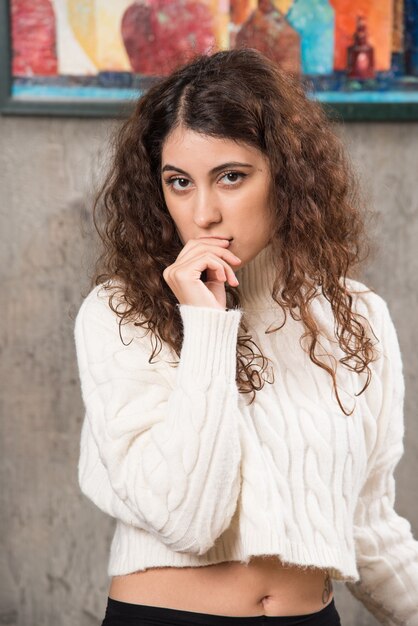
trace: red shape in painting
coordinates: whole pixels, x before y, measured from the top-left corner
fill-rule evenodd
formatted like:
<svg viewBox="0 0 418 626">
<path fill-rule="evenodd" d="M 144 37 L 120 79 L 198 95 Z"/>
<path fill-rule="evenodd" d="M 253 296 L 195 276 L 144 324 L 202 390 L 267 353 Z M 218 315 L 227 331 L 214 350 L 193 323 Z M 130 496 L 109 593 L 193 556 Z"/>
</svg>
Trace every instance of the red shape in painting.
<svg viewBox="0 0 418 626">
<path fill-rule="evenodd" d="M 177 2 L 170 0 L 151 0 L 147 2 L 141 1 L 134 3 L 128 7 L 123 16 L 121 26 L 122 38 L 134 73 L 145 75 L 165 75 L 169 73 L 173 66 L 178 64 L 192 53 L 199 53 L 207 51 L 214 46 L 215 41 L 212 15 L 208 7 L 204 3 L 187 0 L 181 0 Z"/>
<path fill-rule="evenodd" d="M 354 35 L 354 44 L 347 49 L 347 77 L 357 79 L 369 79 L 375 77 L 374 62 L 374 52 L 373 47 L 369 44 L 368 39 L 366 20 L 364 16 L 358 15 L 357 22 L 356 31 Z"/>
<path fill-rule="evenodd" d="M 242 25 L 236 36 L 235 47 L 251 47 L 256 49 L 272 60 L 282 69 L 299 76 L 301 70 L 300 55 L 300 37 L 287 21 L 283 15 L 270 0 L 258 0 L 258 6 Z"/>
<path fill-rule="evenodd" d="M 24 76 L 41 75 L 45 76 L 57 74 L 56 40 L 55 23 L 55 14 L 50 0 L 12 0 L 11 7 L 13 48 L 12 53 L 12 70 L 13 76 Z"/>
</svg>

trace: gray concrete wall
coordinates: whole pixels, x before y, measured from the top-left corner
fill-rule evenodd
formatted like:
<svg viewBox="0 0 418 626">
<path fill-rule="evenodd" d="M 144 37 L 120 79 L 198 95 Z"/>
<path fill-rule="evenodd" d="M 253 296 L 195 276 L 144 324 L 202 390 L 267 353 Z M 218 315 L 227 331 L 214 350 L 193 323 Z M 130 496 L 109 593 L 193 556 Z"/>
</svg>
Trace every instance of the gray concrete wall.
<svg viewBox="0 0 418 626">
<path fill-rule="evenodd" d="M 97 626 L 103 614 L 107 593 L 106 563 L 113 523 L 78 492 L 77 477 L 79 434 L 83 415 L 73 341 L 73 322 L 83 295 L 88 291 L 92 257 L 91 195 L 106 152 L 106 141 L 112 123 L 108 120 L 0 118 L 1 288 L 1 379 L 2 383 L 0 449 L 0 623 L 16 626 Z M 365 281 L 387 299 L 399 334 L 404 360 L 407 387 L 405 455 L 397 469 L 397 511 L 409 519 L 418 539 L 418 426 L 416 417 L 418 360 L 417 291 L 418 190 L 416 183 L 418 124 L 385 124 L 349 124 L 341 129 L 379 218 L 375 229 L 380 251 L 364 274 Z M 371 626 L 377 623 L 358 602 L 353 599 L 343 585 L 336 584 L 336 600 L 344 626 Z"/>
</svg>

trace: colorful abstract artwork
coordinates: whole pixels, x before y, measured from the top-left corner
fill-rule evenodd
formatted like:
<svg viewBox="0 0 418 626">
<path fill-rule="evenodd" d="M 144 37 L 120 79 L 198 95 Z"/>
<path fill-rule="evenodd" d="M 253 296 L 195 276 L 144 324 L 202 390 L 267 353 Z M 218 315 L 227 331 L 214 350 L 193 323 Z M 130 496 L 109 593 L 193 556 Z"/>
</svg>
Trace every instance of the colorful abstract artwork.
<svg viewBox="0 0 418 626">
<path fill-rule="evenodd" d="M 260 50 L 280 67 L 301 77 L 311 95 L 327 103 L 405 103 L 418 105 L 418 0 L 91 0 L 9 0 L 8 12 L 10 95 L 13 101 L 50 102 L 101 102 L 133 100 L 154 81 L 197 52 L 206 52 L 245 46 Z"/>
</svg>

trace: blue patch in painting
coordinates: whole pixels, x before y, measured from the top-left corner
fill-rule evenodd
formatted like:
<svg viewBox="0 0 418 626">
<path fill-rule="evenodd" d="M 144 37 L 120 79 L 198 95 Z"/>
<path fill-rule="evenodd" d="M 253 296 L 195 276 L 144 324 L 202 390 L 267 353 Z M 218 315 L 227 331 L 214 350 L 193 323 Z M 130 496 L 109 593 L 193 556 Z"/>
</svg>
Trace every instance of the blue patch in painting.
<svg viewBox="0 0 418 626">
<path fill-rule="evenodd" d="M 103 88 L 96 86 L 66 86 L 15 84 L 12 87 L 12 97 L 21 100 L 34 100 L 45 101 L 49 100 L 76 101 L 94 101 L 99 102 L 121 100 L 129 101 L 138 99 L 145 90 L 112 88 Z M 328 91 L 324 90 L 315 92 L 310 91 L 309 96 L 323 102 L 336 103 L 340 102 L 353 103 L 418 103 L 418 91 L 414 90 L 400 91 L 391 90 L 385 91 L 358 91 L 354 92 L 340 91 Z"/>
<path fill-rule="evenodd" d="M 285 17 L 293 28 L 300 34 L 301 44 L 302 70 L 304 74 L 330 74 L 333 70 L 334 44 L 334 10 L 331 6 L 328 0 L 296 0 Z"/>
<path fill-rule="evenodd" d="M 339 103 L 339 102 L 350 103 L 418 103 L 418 92 L 407 92 L 395 91 L 381 92 L 365 91 L 352 93 L 342 92 L 327 92 L 323 91 L 315 94 L 310 93 L 310 97 L 313 97 L 322 102 Z"/>
<path fill-rule="evenodd" d="M 95 101 L 114 100 L 127 100 L 136 99 L 142 95 L 142 92 L 135 89 L 107 88 L 103 88 L 96 86 L 75 86 L 31 85 L 27 84 L 19 85 L 14 84 L 12 87 L 12 97 L 19 99 L 32 99 L 46 100 L 50 99 L 55 100 L 61 99 L 70 100 L 91 100 Z"/>
</svg>

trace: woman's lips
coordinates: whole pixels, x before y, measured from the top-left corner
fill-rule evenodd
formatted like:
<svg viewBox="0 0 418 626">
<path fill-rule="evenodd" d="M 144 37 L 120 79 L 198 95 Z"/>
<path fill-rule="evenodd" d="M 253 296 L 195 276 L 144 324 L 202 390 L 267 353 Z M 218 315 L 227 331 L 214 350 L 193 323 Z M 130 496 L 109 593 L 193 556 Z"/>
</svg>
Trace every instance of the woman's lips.
<svg viewBox="0 0 418 626">
<path fill-rule="evenodd" d="M 232 241 L 233 239 L 234 238 L 229 238 L 218 236 L 200 236 L 202 237 L 198 237 L 198 239 L 203 238 L 210 238 L 223 239 L 227 239 L 228 241 Z"/>
</svg>

